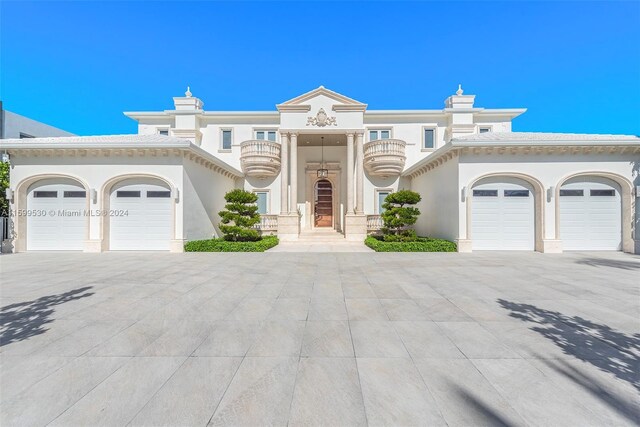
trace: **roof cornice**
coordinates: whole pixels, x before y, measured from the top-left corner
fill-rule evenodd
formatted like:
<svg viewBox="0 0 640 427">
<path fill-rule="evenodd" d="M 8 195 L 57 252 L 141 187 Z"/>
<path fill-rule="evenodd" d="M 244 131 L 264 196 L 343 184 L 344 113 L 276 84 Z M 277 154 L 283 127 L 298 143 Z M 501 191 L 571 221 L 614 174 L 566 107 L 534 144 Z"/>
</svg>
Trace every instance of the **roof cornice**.
<svg viewBox="0 0 640 427">
<path fill-rule="evenodd" d="M 552 154 L 568 155 L 577 154 L 640 154 L 640 139 L 636 141 L 629 141 L 613 140 L 605 141 L 601 140 L 595 141 L 526 141 L 508 142 L 504 141 L 498 142 L 458 141 L 451 141 L 438 149 L 425 158 L 420 160 L 410 167 L 403 171 L 402 176 L 416 177 L 425 173 L 453 158 L 466 154 L 523 154 L 527 155 Z"/>
</svg>

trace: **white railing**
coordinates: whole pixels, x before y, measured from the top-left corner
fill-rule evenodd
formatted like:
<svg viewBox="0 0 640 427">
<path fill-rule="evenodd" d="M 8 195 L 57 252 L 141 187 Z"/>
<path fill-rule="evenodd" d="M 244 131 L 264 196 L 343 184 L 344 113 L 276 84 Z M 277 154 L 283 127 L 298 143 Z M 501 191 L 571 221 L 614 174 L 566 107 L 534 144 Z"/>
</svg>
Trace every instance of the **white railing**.
<svg viewBox="0 0 640 427">
<path fill-rule="evenodd" d="M 371 141 L 364 145 L 364 165 L 370 174 L 378 176 L 382 176 L 399 175 L 404 168 L 406 158 L 405 155 L 405 149 L 406 145 L 405 141 L 397 139 L 383 139 Z"/>
<path fill-rule="evenodd" d="M 277 231 L 278 221 L 278 215 L 260 215 L 260 222 L 253 227 L 263 232 L 270 231 Z"/>
<path fill-rule="evenodd" d="M 367 231 L 370 232 L 377 231 L 381 229 L 383 225 L 383 223 L 382 219 L 380 215 L 367 215 Z"/>
<path fill-rule="evenodd" d="M 270 176 L 274 176 L 278 174 L 280 169 L 281 159 L 280 161 L 281 149 L 280 144 L 271 141 L 263 140 L 247 140 L 240 144 L 241 150 L 240 154 L 241 166 L 244 173 L 249 176 L 256 176 L 261 177 Z"/>
<path fill-rule="evenodd" d="M 392 155 L 405 156 L 405 152 L 406 142 L 402 140 L 396 139 L 383 139 L 371 141 L 364 145 L 364 157 L 369 156 L 382 154 L 383 155 Z"/>
</svg>

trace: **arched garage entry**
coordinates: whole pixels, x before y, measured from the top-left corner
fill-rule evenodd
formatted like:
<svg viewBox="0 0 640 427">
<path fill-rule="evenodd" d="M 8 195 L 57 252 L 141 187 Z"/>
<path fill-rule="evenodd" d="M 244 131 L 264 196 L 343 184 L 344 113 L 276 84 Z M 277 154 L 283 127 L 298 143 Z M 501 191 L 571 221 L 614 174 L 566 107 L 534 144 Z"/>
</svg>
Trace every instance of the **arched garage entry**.
<svg viewBox="0 0 640 427">
<path fill-rule="evenodd" d="M 88 228 L 89 220 L 88 211 L 89 205 L 87 187 L 77 179 L 61 175 L 46 177 L 34 177 L 26 180 L 18 186 L 18 209 L 26 213 L 17 217 L 17 231 L 25 239 L 17 244 L 17 250 L 83 250 L 85 241 L 88 237 Z"/>
<path fill-rule="evenodd" d="M 558 185 L 557 224 L 558 237 L 562 242 L 563 250 L 623 250 L 623 188 L 627 186 L 623 178 L 619 178 L 620 184 L 607 176 L 590 175 L 586 174 L 568 178 Z"/>
<path fill-rule="evenodd" d="M 148 176 L 130 176 L 112 180 L 105 188 L 103 193 L 105 210 L 109 212 L 103 219 L 103 235 L 108 237 L 108 249 L 113 250 L 170 250 L 170 242 L 175 234 L 175 202 L 172 196 L 173 188 L 169 183 L 160 178 Z"/>
<path fill-rule="evenodd" d="M 540 246 L 541 238 L 541 202 L 542 186 L 534 180 L 518 176 L 497 175 L 484 177 L 477 180 L 470 186 L 471 190 L 468 201 L 468 236 L 471 236 L 473 250 L 533 250 Z"/>
</svg>

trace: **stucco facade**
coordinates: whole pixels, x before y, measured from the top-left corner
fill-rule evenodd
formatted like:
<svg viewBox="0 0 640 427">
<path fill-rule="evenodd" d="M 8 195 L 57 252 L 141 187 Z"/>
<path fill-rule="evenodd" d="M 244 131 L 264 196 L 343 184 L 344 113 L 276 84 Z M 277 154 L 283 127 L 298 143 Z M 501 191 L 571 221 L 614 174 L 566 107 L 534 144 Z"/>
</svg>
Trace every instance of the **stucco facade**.
<svg viewBox="0 0 640 427">
<path fill-rule="evenodd" d="M 277 233 L 283 240 L 296 240 L 298 236 L 319 229 L 332 230 L 350 240 L 360 240 L 380 227 L 380 205 L 386 193 L 409 188 L 422 194 L 421 216 L 415 227 L 419 234 L 454 240 L 462 251 L 500 246 L 500 238 L 487 238 L 487 230 L 493 227 L 505 236 L 505 247 L 552 252 L 563 251 L 562 223 L 574 232 L 594 226 L 608 248 L 633 252 L 638 246 L 635 234 L 640 141 L 637 136 L 512 133 L 512 121 L 526 109 L 486 109 L 475 106 L 475 95 L 465 95 L 461 88 L 446 100 L 443 109 L 421 110 L 367 110 L 368 105 L 321 87 L 262 112 L 220 112 L 204 110 L 204 103 L 189 92 L 174 99 L 174 109 L 154 112 L 126 112 L 138 125 L 138 135 L 66 138 L 38 138 L 26 141 L 6 140 L 1 143 L 12 159 L 11 189 L 15 210 L 49 205 L 37 197 L 56 197 L 37 190 L 39 181 L 63 176 L 76 180 L 86 193 L 88 210 L 108 210 L 109 204 L 133 206 L 141 212 L 149 206 L 154 214 L 151 221 L 90 216 L 86 221 L 85 251 L 111 250 L 109 221 L 126 230 L 144 229 L 139 240 L 161 238 L 169 233 L 169 249 L 180 252 L 185 241 L 219 236 L 217 212 L 224 207 L 224 193 L 235 187 L 260 193 L 263 233 Z M 15 217 L 13 248 L 18 251 L 31 250 L 26 244 L 26 220 Z M 564 206 L 559 200 L 578 193 L 560 189 L 575 176 L 586 182 L 580 194 L 585 199 L 569 198 Z M 581 208 L 594 214 L 576 215 L 576 221 L 567 223 L 569 201 L 573 210 Z M 123 179 L 131 186 L 114 192 L 112 186 Z M 171 227 L 158 223 L 171 216 Z M 606 216 L 606 227 L 597 225 Z M 614 242 L 618 227 L 620 244 Z M 156 191 L 149 180 L 157 179 Z M 151 198 L 166 197 L 166 202 Z"/>
</svg>

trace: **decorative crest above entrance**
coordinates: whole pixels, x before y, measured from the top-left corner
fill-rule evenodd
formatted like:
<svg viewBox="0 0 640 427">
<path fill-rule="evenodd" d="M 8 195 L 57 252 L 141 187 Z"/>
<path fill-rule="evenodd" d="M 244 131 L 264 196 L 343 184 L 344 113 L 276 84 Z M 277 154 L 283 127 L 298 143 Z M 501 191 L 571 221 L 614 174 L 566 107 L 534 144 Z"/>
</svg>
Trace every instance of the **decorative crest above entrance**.
<svg viewBox="0 0 640 427">
<path fill-rule="evenodd" d="M 332 126 L 337 126 L 336 116 L 329 117 L 326 113 L 322 107 L 318 112 L 315 117 L 308 117 L 307 126 L 315 126 L 322 127 L 329 126 L 334 125 Z"/>
</svg>

